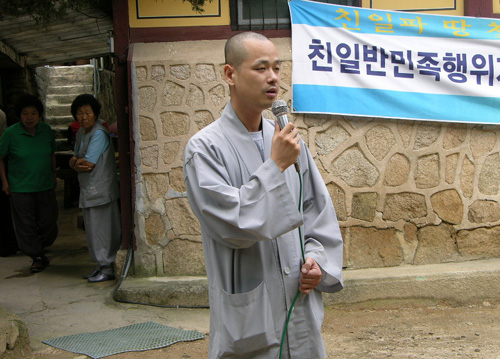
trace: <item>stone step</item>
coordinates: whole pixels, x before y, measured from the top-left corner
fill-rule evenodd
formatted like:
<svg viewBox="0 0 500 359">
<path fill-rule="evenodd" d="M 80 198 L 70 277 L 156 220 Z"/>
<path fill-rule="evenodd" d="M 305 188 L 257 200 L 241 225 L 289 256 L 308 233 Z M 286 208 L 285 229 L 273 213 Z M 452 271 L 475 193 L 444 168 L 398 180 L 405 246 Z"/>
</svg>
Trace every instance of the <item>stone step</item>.
<svg viewBox="0 0 500 359">
<path fill-rule="evenodd" d="M 56 116 L 52 115 L 48 116 L 45 116 L 45 122 L 51 125 L 51 127 L 64 126 L 68 126 L 74 121 L 73 117 L 69 114 L 70 115 L 62 116 Z"/>
<path fill-rule="evenodd" d="M 93 74 L 79 74 L 81 75 L 69 76 L 55 76 L 45 80 L 46 82 L 46 88 L 61 86 L 69 86 L 72 84 L 84 84 L 93 83 Z"/>
<path fill-rule="evenodd" d="M 44 66 L 36 68 L 37 75 L 44 76 L 69 76 L 75 73 L 84 72 L 88 72 L 92 73 L 94 66 L 89 64 L 84 65 L 64 66 Z"/>
<path fill-rule="evenodd" d="M 68 116 L 72 117 L 71 112 L 70 105 L 68 104 L 54 104 L 50 106 L 47 106 L 45 110 L 46 112 L 46 118 L 53 117 L 64 116 Z"/>
<path fill-rule="evenodd" d="M 497 258 L 484 260 L 424 265 L 410 265 L 395 267 L 373 268 L 343 271 L 344 283 L 344 289 L 337 293 L 323 293 L 324 305 L 357 303 L 376 300 L 393 299 L 430 298 L 460 305 L 500 298 L 500 262 Z M 126 278 L 116 292 L 116 299 L 121 301 L 155 305 L 180 306 L 208 306 L 208 282 L 206 277 L 158 277 L 136 278 Z"/>
<path fill-rule="evenodd" d="M 68 143 L 67 138 L 56 138 L 57 151 L 71 151 L 73 150 L 73 146 L 72 146 Z"/>
<path fill-rule="evenodd" d="M 59 125 L 55 126 L 51 126 L 52 129 L 55 135 L 56 139 L 61 138 L 67 138 L 67 136 L 68 126 L 62 125 Z"/>
<path fill-rule="evenodd" d="M 45 104 L 46 108 L 59 105 L 63 105 L 68 106 L 69 109 L 71 105 L 71 104 L 75 98 L 77 96 L 81 93 L 79 92 L 73 92 L 74 87 L 69 87 L 65 93 L 63 94 L 47 94 L 46 98 L 45 99 Z"/>
<path fill-rule="evenodd" d="M 75 97 L 80 94 L 87 93 L 93 94 L 93 82 L 85 84 L 74 84 L 62 86 L 52 87 L 46 89 L 46 96 L 53 95 L 60 95 L 71 94 Z"/>
<path fill-rule="evenodd" d="M 38 67 L 36 70 L 36 75 L 37 79 L 43 87 L 47 87 L 51 85 L 66 84 L 70 81 L 73 83 L 87 83 L 89 79 L 93 82 L 94 68 L 92 65 L 84 65 L 82 66 L 52 66 Z"/>
</svg>

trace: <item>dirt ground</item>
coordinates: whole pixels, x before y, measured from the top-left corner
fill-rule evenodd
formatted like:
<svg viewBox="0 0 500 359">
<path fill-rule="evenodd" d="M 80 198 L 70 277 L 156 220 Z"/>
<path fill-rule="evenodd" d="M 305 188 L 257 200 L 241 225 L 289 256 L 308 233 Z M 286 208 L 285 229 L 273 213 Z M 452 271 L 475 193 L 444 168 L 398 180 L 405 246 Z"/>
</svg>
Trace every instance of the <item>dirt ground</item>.
<svg viewBox="0 0 500 359">
<path fill-rule="evenodd" d="M 448 303 L 439 303 L 428 300 L 388 300 L 348 305 L 326 307 L 323 334 L 328 358 L 356 359 L 393 358 L 430 358 L 434 359 L 463 358 L 500 359 L 500 299 L 466 306 L 455 306 Z M 106 359 L 182 359 L 189 358 L 198 359 L 207 357 L 208 338 L 199 341 L 178 343 L 165 348 L 143 352 L 129 352 L 106 357 Z M 33 359 L 83 359 L 87 357 L 52 348 L 49 348 L 26 358 Z"/>
</svg>

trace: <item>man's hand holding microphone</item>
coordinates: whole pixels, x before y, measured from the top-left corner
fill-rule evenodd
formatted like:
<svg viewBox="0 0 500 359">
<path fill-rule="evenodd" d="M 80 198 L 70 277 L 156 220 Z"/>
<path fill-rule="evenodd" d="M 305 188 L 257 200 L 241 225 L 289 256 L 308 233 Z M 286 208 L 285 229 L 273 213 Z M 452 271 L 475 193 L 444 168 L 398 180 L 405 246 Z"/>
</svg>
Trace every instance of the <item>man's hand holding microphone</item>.
<svg viewBox="0 0 500 359">
<path fill-rule="evenodd" d="M 272 106 L 272 112 L 277 118 L 275 125 L 275 132 L 273 136 L 273 141 L 271 151 L 271 157 L 283 173 L 291 164 L 295 164 L 296 171 L 300 172 L 300 168 L 297 160 L 301 150 L 300 139 L 297 128 L 292 123 L 288 122 L 287 114 L 288 112 L 288 107 L 285 101 L 281 100 L 276 100 Z"/>
</svg>

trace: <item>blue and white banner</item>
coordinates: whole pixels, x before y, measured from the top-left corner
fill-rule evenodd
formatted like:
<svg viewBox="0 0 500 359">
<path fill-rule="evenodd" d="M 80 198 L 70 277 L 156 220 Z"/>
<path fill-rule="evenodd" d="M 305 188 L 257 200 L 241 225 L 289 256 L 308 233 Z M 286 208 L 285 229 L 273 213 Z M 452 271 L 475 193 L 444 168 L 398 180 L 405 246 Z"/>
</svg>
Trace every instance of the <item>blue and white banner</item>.
<svg viewBox="0 0 500 359">
<path fill-rule="evenodd" d="M 433 15 L 342 6 L 302 0 L 294 0 L 289 2 L 292 23 L 293 93 L 293 112 L 304 113 L 320 113 L 408 119 L 500 124 L 500 19 L 494 19 Z"/>
</svg>

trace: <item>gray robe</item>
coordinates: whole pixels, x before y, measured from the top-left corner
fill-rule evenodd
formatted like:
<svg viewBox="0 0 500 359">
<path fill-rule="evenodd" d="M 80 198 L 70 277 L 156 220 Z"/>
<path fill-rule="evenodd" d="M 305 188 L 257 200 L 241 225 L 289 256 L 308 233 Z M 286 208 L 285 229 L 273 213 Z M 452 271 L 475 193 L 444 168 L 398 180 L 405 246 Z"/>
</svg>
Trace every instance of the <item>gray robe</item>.
<svg viewBox="0 0 500 359">
<path fill-rule="evenodd" d="M 313 257 L 321 267 L 323 275 L 321 284 L 308 295 L 300 295 L 291 316 L 283 351 L 283 358 L 320 358 L 326 355 L 320 331 L 324 315 L 321 291 L 334 292 L 342 289 L 342 240 L 333 204 L 322 178 L 304 142 L 299 158 L 303 180 L 303 214 L 298 209 L 300 182 L 293 165 L 282 174 L 270 155 L 274 126 L 273 122 L 263 119 L 264 163 L 255 144 L 229 103 L 220 118 L 193 136 L 186 147 L 184 162 L 184 176 L 189 202 L 200 222 L 209 288 L 209 296 L 211 312 L 209 358 L 278 358 L 287 313 L 298 290 L 301 264 L 301 253 L 298 227 L 302 225 L 306 257 Z"/>
</svg>

